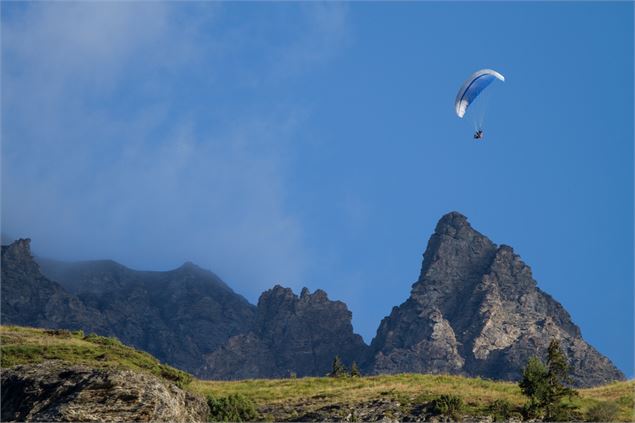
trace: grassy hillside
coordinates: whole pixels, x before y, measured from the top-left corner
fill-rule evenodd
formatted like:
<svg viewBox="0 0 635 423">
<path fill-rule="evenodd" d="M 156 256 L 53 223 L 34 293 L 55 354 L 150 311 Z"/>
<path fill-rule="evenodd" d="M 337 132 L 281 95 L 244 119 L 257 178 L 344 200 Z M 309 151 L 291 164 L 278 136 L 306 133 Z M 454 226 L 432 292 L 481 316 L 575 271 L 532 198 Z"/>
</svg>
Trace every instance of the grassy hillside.
<svg viewBox="0 0 635 423">
<path fill-rule="evenodd" d="M 193 380 L 188 389 L 201 394 L 217 396 L 233 394 L 241 394 L 253 400 L 260 409 L 271 411 L 275 415 L 275 409 L 286 409 L 301 408 L 305 412 L 315 411 L 336 405 L 343 410 L 352 410 L 359 404 L 379 403 L 383 400 L 395 401 L 404 412 L 411 408 L 428 403 L 443 395 L 455 395 L 461 397 L 465 406 L 464 413 L 468 415 L 484 415 L 491 414 L 493 406 L 501 401 L 507 402 L 512 408 L 512 413 L 520 413 L 522 406 L 527 400 L 521 393 L 517 385 L 513 383 L 445 375 L 402 374 L 394 375 L 371 376 L 359 378 L 314 378 L 263 380 L 252 380 L 229 382 Z M 580 396 L 571 400 L 578 407 L 584 416 L 592 406 L 603 402 L 613 402 L 620 408 L 617 417 L 619 421 L 635 421 L 634 406 L 635 381 L 631 380 L 579 391 Z"/>
<path fill-rule="evenodd" d="M 195 380 L 188 374 L 163 364 L 148 354 L 123 345 L 115 339 L 90 335 L 86 336 L 80 332 L 56 331 L 10 326 L 1 326 L 0 331 L 2 367 L 38 362 L 48 359 L 56 359 L 99 367 L 108 366 L 122 367 L 151 373 L 176 383 L 195 393 L 218 398 L 234 394 L 240 394 L 252 400 L 263 417 L 270 420 L 284 420 L 298 418 L 323 420 L 327 417 L 339 416 L 344 419 L 355 410 L 368 409 L 383 409 L 382 414 L 398 413 L 395 418 L 406 416 L 418 407 L 428 406 L 442 395 L 456 395 L 463 400 L 463 414 L 474 416 L 492 414 L 497 405 L 506 404 L 512 414 L 519 413 L 526 400 L 516 384 L 456 376 L 409 374 L 377 376 L 357 378 L 317 378 L 250 380 L 230 382 Z M 579 391 L 580 396 L 572 400 L 584 415 L 596 404 L 609 403 L 618 408 L 617 419 L 621 421 L 635 421 L 634 402 L 635 381 L 627 381 Z"/>
<path fill-rule="evenodd" d="M 110 366 L 148 372 L 173 382 L 180 386 L 184 386 L 191 382 L 192 376 L 187 373 L 161 363 L 155 358 L 149 354 L 124 345 L 115 338 L 97 336 L 93 334 L 85 335 L 82 331 L 50 330 L 12 326 L 0 326 L 0 336 L 1 350 L 0 363 L 2 367 L 9 367 L 20 364 L 39 363 L 45 360 L 55 359 L 98 367 L 106 367 Z"/>
</svg>

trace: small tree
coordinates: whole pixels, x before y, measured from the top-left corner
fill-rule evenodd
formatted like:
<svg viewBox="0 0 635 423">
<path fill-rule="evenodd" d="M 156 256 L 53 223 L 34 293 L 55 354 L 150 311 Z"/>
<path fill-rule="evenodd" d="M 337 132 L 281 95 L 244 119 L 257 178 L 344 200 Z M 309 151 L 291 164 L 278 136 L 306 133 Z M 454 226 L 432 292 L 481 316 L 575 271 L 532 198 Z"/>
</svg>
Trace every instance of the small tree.
<svg viewBox="0 0 635 423">
<path fill-rule="evenodd" d="M 571 396 L 578 393 L 564 384 L 569 382 L 567 358 L 562 351 L 558 340 L 552 340 L 548 348 L 548 357 L 546 367 L 538 357 L 531 357 L 524 370 L 522 379 L 519 383 L 522 393 L 529 397 L 529 402 L 525 407 L 526 414 L 531 418 L 544 417 L 550 421 L 558 421 L 567 420 L 575 414 L 575 409 L 562 403 L 562 399 L 566 396 Z"/>
<path fill-rule="evenodd" d="M 558 421 L 569 420 L 576 411 L 569 406 L 564 405 L 561 401 L 565 396 L 572 396 L 578 394 L 575 390 L 564 385 L 570 383 L 571 380 L 568 374 L 569 367 L 566 356 L 562 351 L 558 340 L 553 339 L 548 348 L 548 357 L 547 361 L 548 373 L 548 392 L 546 404 L 547 419 L 553 421 Z"/>
<path fill-rule="evenodd" d="M 539 417 L 546 404 L 548 396 L 548 369 L 538 357 L 531 356 L 523 372 L 523 376 L 519 384 L 523 394 L 529 397 L 529 402 L 526 406 L 526 410 L 529 417 Z"/>
<path fill-rule="evenodd" d="M 351 371 L 350 373 L 351 377 L 361 377 L 361 373 L 355 361 L 353 361 L 351 367 Z"/>
<path fill-rule="evenodd" d="M 554 339 L 550 343 L 548 350 L 548 358 L 547 360 L 548 374 L 549 394 L 550 392 L 552 402 L 561 400 L 565 396 L 569 396 L 575 394 L 574 390 L 564 385 L 571 383 L 571 379 L 568 374 L 569 367 L 566 356 L 561 350 L 559 341 Z"/>
<path fill-rule="evenodd" d="M 333 361 L 331 374 L 329 375 L 332 377 L 341 377 L 346 375 L 347 371 L 341 360 L 339 356 L 336 355 Z"/>
</svg>

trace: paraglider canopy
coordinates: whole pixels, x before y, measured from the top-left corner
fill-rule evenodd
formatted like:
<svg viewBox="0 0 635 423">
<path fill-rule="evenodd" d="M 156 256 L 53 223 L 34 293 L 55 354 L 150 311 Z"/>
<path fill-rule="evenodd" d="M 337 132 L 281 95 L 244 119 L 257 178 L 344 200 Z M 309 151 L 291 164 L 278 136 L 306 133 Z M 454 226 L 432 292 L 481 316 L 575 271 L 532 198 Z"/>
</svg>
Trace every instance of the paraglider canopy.
<svg viewBox="0 0 635 423">
<path fill-rule="evenodd" d="M 457 95 L 455 102 L 455 110 L 459 118 L 463 118 L 464 115 L 468 107 L 484 89 L 490 85 L 493 81 L 497 79 L 504 82 L 505 80 L 504 76 L 494 70 L 488 69 L 483 69 L 474 73 L 464 82 Z"/>
</svg>

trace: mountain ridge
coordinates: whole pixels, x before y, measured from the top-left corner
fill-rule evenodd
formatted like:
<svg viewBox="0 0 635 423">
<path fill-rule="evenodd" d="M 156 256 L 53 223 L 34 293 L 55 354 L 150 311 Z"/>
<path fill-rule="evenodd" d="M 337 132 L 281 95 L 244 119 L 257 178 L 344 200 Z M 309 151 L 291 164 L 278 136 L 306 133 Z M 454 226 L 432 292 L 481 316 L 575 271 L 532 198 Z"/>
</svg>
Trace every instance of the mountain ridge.
<svg viewBox="0 0 635 423">
<path fill-rule="evenodd" d="M 577 385 L 586 386 L 624 379 L 624 375 L 608 360 L 582 339 L 580 331 L 562 305 L 538 287 L 529 268 L 509 245 L 497 245 L 472 227 L 465 216 L 457 212 L 449 212 L 439 220 L 424 252 L 419 277 L 412 285 L 410 296 L 382 320 L 369 346 L 354 331 L 351 323 L 352 315 L 345 303 L 328 299 L 327 293 L 319 289 L 312 293 L 304 287 L 298 296 L 290 289 L 278 285 L 262 294 L 256 306 L 236 293 L 214 273 L 189 262 L 169 271 L 137 271 L 110 260 L 66 263 L 40 258 L 42 273 L 57 281 L 70 301 L 97 315 L 101 333 L 118 336 L 125 342 L 152 353 L 160 359 L 202 377 L 225 379 L 322 375 L 329 370 L 332 358 L 339 354 L 347 365 L 356 360 L 364 372 L 373 374 L 410 372 L 447 373 L 515 381 L 530 355 L 540 355 L 551 338 L 560 339 L 573 363 L 572 376 Z M 35 282 L 44 280 L 30 254 L 27 240 L 20 240 L 15 248 L 3 247 L 3 280 L 5 276 L 5 261 L 9 261 L 8 269 L 24 266 L 26 281 Z M 3 285 L 3 321 L 17 317 L 4 314 L 5 289 Z"/>
</svg>

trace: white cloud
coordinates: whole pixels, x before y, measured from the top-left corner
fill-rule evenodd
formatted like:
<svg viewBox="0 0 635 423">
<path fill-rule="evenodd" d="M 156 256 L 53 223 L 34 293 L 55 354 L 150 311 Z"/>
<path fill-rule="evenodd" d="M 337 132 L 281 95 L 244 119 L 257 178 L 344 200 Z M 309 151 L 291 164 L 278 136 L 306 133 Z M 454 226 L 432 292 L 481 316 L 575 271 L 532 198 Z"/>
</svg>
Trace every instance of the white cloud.
<svg viewBox="0 0 635 423">
<path fill-rule="evenodd" d="M 2 230 L 18 236 L 31 236 L 38 254 L 67 259 L 113 258 L 136 267 L 168 267 L 190 259 L 221 274 L 231 286 L 253 298 L 276 280 L 301 285 L 307 261 L 301 222 L 286 209 L 285 152 L 301 126 L 304 111 L 285 105 L 242 113 L 229 123 L 209 125 L 210 112 L 181 107 L 175 100 L 176 88 L 169 86 L 181 77 L 213 80 L 219 75 L 214 66 L 221 66 L 234 32 L 225 38 L 212 30 L 223 11 L 214 3 L 183 5 L 175 3 L 48 3 L 25 4 L 3 13 L 2 132 Z M 302 72 L 304 63 L 328 59 L 333 40 L 343 33 L 344 17 L 340 8 L 331 13 L 320 10 L 304 15 L 310 24 L 300 46 L 296 40 L 280 53 L 295 72 Z M 307 49 L 314 50 L 309 58 L 302 56 Z M 268 74 L 276 75 L 274 64 Z"/>
</svg>

